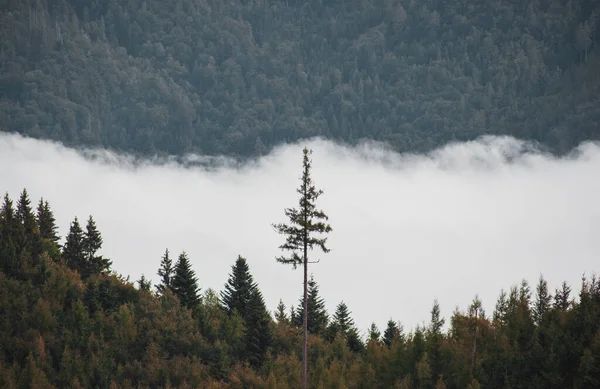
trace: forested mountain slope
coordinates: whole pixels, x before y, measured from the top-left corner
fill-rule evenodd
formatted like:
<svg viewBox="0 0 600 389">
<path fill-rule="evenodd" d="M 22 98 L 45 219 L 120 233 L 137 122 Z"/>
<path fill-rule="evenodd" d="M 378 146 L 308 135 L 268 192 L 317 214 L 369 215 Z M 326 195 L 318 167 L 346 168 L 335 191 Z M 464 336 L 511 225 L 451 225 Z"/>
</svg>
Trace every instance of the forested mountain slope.
<svg viewBox="0 0 600 389">
<path fill-rule="evenodd" d="M 111 271 L 111 261 L 102 255 L 103 238 L 91 215 L 83 225 L 75 217 L 61 246 L 52 209 L 47 201 L 40 200 L 36 210 L 25 189 L 15 202 L 5 195 L 0 201 L 0 387 L 8 389 L 98 388 L 107 389 L 181 388 L 280 389 L 300 387 L 301 309 L 288 311 L 281 302 L 273 318 L 267 309 L 258 284 L 252 279 L 250 263 L 240 256 L 235 260 L 227 283 L 219 294 L 199 283 L 190 258 L 182 251 L 175 262 L 166 250 L 157 273 L 161 278 L 155 289 L 144 276 L 134 284 Z M 409 332 L 391 318 L 381 332 L 374 323 L 368 334 L 361 336 L 344 301 L 338 304 L 335 312 L 327 313 L 315 279 L 309 281 L 309 388 L 397 389 L 505 389 L 592 389 L 600 386 L 600 282 L 595 276 L 583 278 L 578 295 L 565 283 L 553 292 L 541 277 L 535 287 L 525 281 L 500 294 L 493 313 L 485 314 L 477 297 L 466 311 L 455 310 L 445 331 L 438 303 L 434 302 L 428 322 Z M 403 307 L 390 305 L 389 312 L 403 312 Z M 365 299 L 378 299 L 365 290 Z"/>
<path fill-rule="evenodd" d="M 556 151 L 566 151 L 584 139 L 600 139 L 600 52 L 598 48 L 600 7 L 595 0 L 496 0 L 364 0 L 360 1 L 294 0 L 90 0 L 1 0 L 0 9 L 0 130 L 59 140 L 69 145 L 98 145 L 126 151 L 179 154 L 189 152 L 250 156 L 262 154 L 281 142 L 318 135 L 352 142 L 362 138 L 385 140 L 399 150 L 423 151 L 451 140 L 470 140 L 484 133 L 505 134 L 541 141 Z"/>
</svg>

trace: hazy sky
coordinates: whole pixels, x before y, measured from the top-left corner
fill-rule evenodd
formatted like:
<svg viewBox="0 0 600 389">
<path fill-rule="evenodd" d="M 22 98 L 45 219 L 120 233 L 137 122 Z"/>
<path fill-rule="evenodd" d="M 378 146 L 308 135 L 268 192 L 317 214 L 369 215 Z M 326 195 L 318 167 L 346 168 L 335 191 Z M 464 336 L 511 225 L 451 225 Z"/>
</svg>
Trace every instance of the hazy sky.
<svg viewBox="0 0 600 389">
<path fill-rule="evenodd" d="M 325 194 L 319 199 L 321 207 L 329 214 L 333 231 L 330 235 L 331 254 L 312 256 L 322 262 L 310 266 L 331 314 L 340 301 L 346 301 L 359 328 L 366 329 L 373 320 L 382 330 L 389 317 L 402 322 L 407 330 L 428 321 L 433 300 L 438 299 L 447 322 L 456 306 L 464 310 L 478 293 L 490 315 L 500 290 L 527 278 L 534 285 L 542 272 L 552 289 L 565 279 L 578 291 L 582 274 L 598 271 L 600 252 L 600 146 L 584 143 L 575 155 L 558 160 L 526 149 L 526 145 L 512 138 L 486 138 L 480 141 L 450 145 L 425 156 L 399 155 L 372 144 L 351 149 L 318 140 L 305 143 L 313 150 L 313 178 Z M 241 167 L 224 167 L 208 172 L 198 168 L 184 168 L 175 164 L 133 163 L 131 159 L 102 152 L 87 152 L 88 157 L 57 144 L 0 133 L 0 191 L 7 191 L 14 200 L 25 186 L 35 204 L 43 195 L 51 204 L 63 237 L 74 215 L 83 220 L 93 214 L 104 240 L 103 254 L 113 260 L 113 269 L 136 280 L 142 273 L 154 280 L 165 247 L 176 257 L 183 249 L 189 254 L 202 288 L 222 289 L 238 253 L 245 257 L 271 311 L 282 297 L 287 306 L 297 304 L 302 292 L 302 272 L 275 262 L 283 237 L 276 234 L 270 223 L 285 221 L 284 207 L 296 206 L 303 144 L 285 145 L 257 162 Z"/>
</svg>

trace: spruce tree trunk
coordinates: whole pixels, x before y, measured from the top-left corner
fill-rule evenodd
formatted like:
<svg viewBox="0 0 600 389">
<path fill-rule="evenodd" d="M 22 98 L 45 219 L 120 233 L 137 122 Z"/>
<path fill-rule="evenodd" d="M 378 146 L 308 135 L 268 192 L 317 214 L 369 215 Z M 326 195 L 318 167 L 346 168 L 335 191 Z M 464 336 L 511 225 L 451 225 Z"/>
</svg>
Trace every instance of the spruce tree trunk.
<svg viewBox="0 0 600 389">
<path fill-rule="evenodd" d="M 308 274 L 307 267 L 307 237 L 305 231 L 304 244 L 304 258 L 303 262 L 304 268 L 304 301 L 303 334 L 303 345 L 302 368 L 302 388 L 307 389 L 307 354 L 308 344 L 307 340 L 308 334 L 308 302 L 307 279 Z"/>
</svg>

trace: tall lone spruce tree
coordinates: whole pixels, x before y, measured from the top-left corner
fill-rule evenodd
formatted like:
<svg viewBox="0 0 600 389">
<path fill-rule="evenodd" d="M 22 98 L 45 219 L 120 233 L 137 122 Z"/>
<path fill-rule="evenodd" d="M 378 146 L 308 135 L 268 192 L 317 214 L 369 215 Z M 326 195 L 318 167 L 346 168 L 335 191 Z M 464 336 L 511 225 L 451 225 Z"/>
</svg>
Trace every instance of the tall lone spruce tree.
<svg viewBox="0 0 600 389">
<path fill-rule="evenodd" d="M 276 258 L 280 263 L 293 265 L 294 270 L 299 264 L 303 265 L 304 274 L 303 325 L 302 389 L 307 389 L 308 311 L 308 250 L 318 246 L 325 254 L 330 251 L 326 246 L 327 238 L 322 236 L 332 230 L 331 226 L 327 223 L 328 217 L 323 211 L 317 209 L 315 203 L 317 199 L 324 191 L 317 190 L 311 178 L 310 172 L 312 164 L 309 155 L 313 152 L 304 147 L 303 152 L 303 171 L 301 179 L 301 184 L 297 191 L 300 195 L 299 208 L 285 208 L 285 215 L 289 218 L 290 224 L 272 224 L 278 233 L 286 236 L 286 242 L 278 248 L 287 251 L 291 251 L 291 255 L 287 257 L 283 256 Z"/>
</svg>

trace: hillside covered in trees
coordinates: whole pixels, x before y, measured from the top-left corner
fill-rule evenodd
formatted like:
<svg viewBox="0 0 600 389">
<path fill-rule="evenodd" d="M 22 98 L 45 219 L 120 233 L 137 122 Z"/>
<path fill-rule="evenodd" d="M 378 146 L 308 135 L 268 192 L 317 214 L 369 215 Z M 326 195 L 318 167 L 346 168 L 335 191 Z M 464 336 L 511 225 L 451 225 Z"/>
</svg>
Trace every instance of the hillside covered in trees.
<svg viewBox="0 0 600 389">
<path fill-rule="evenodd" d="M 35 210 L 25 189 L 16 202 L 4 195 L 0 209 L 0 387 L 8 389 L 25 388 L 299 388 L 301 341 L 300 323 L 301 311 L 279 304 L 273 315 L 267 310 L 258 284 L 252 278 L 250 263 L 244 257 L 233 258 L 229 279 L 222 291 L 202 290 L 185 250 L 174 256 L 166 249 L 158 270 L 159 285 L 153 285 L 144 277 L 134 283 L 111 270 L 111 260 L 102 256 L 103 238 L 91 215 L 83 225 L 75 217 L 63 242 L 57 235 L 54 215 L 48 201 L 40 200 Z M 405 389 L 478 388 L 578 388 L 598 388 L 600 384 L 600 281 L 594 277 L 583 277 L 579 295 L 571 295 L 571 286 L 564 284 L 552 293 L 542 277 L 534 287 L 525 282 L 501 292 L 492 315 L 485 313 L 476 297 L 466 311 L 455 311 L 445 330 L 438 303 L 434 301 L 429 323 L 407 333 L 398 321 L 391 320 L 380 330 L 374 324 L 368 334 L 360 336 L 353 322 L 350 307 L 340 301 L 334 313 L 327 313 L 315 278 L 309 282 L 309 388 L 401 388 Z"/>
<path fill-rule="evenodd" d="M 282 142 L 318 135 L 351 142 L 366 138 L 386 141 L 400 151 L 424 151 L 452 140 L 468 140 L 483 134 L 509 134 L 518 138 L 540 141 L 558 152 L 565 152 L 583 140 L 600 139 L 600 52 L 598 48 L 600 7 L 595 0 L 468 1 L 464 0 L 363 0 L 355 2 L 322 0 L 184 0 L 170 1 L 148 0 L 6 0 L 0 3 L 0 130 L 61 141 L 68 145 L 95 145 L 131 152 L 180 154 L 190 152 L 244 156 L 260 155 Z"/>
</svg>

